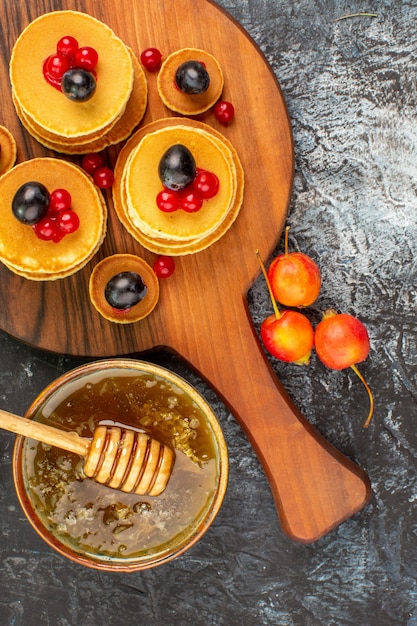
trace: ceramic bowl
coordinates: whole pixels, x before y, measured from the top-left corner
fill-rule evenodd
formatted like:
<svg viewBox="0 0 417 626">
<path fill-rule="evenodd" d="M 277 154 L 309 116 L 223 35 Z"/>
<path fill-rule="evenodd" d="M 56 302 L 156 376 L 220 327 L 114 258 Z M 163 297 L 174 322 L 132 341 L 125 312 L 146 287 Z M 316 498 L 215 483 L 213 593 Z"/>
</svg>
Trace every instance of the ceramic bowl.
<svg viewBox="0 0 417 626">
<path fill-rule="evenodd" d="M 71 370 L 48 385 L 29 407 L 25 416 L 89 438 L 100 421 L 108 420 L 143 430 L 175 450 L 175 464 L 166 488 L 160 496 L 141 496 L 116 490 L 85 477 L 82 457 L 27 438 L 17 437 L 13 455 L 13 475 L 19 501 L 32 527 L 58 553 L 82 565 L 106 571 L 135 571 L 157 566 L 178 557 L 200 540 L 214 520 L 222 504 L 228 480 L 228 453 L 222 430 L 210 406 L 194 387 L 177 375 L 160 366 L 132 359 L 112 359 L 93 362 Z"/>
</svg>

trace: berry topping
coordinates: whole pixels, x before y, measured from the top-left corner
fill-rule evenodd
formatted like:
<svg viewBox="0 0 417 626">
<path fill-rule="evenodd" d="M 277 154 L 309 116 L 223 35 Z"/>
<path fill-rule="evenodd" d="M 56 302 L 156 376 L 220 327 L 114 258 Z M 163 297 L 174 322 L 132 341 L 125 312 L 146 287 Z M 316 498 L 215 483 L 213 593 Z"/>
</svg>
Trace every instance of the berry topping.
<svg viewBox="0 0 417 626">
<path fill-rule="evenodd" d="M 98 53 L 94 48 L 87 46 L 79 48 L 75 53 L 73 64 L 74 68 L 80 68 L 84 69 L 88 71 L 92 71 L 98 63 Z"/>
<path fill-rule="evenodd" d="M 94 172 L 93 177 L 94 182 L 99 188 L 104 189 L 111 188 L 113 184 L 114 180 L 114 175 L 112 170 L 105 166 L 97 168 Z"/>
<path fill-rule="evenodd" d="M 103 156 L 98 153 L 90 153 L 85 155 L 82 159 L 81 164 L 82 169 L 92 176 L 96 170 L 104 166 L 105 162 Z"/>
<path fill-rule="evenodd" d="M 73 68 L 66 71 L 62 78 L 61 87 L 63 93 L 71 100 L 77 102 L 85 102 L 93 96 L 96 88 L 96 81 L 94 75 L 89 71 L 78 68 Z"/>
<path fill-rule="evenodd" d="M 56 213 L 65 210 L 70 209 L 72 200 L 69 192 L 65 189 L 56 189 L 50 194 L 49 203 L 49 212 Z"/>
<path fill-rule="evenodd" d="M 180 192 L 179 193 L 179 205 L 185 212 L 190 213 L 194 213 L 200 210 L 203 203 L 203 199 L 199 196 L 197 192 L 192 189 L 187 188 Z"/>
<path fill-rule="evenodd" d="M 218 192 L 219 186 L 219 182 L 218 178 L 214 173 L 204 170 L 197 168 L 196 176 L 193 182 L 193 188 L 198 192 L 199 196 L 203 199 L 209 199 L 215 196 Z"/>
<path fill-rule="evenodd" d="M 194 157 L 188 148 L 181 144 L 175 144 L 166 151 L 160 160 L 158 172 L 162 184 L 167 188 L 171 190 L 179 190 L 184 188 L 194 181 L 196 171 L 196 167 Z"/>
<path fill-rule="evenodd" d="M 12 211 L 15 217 L 22 223 L 28 225 L 33 225 L 40 221 L 45 216 L 48 209 L 49 199 L 49 194 L 45 186 L 38 182 L 31 181 L 22 185 L 17 191 L 12 201 Z"/>
<path fill-rule="evenodd" d="M 175 270 L 175 263 L 172 257 L 166 256 L 159 256 L 156 260 L 153 267 L 155 273 L 158 278 L 167 278 L 173 274 Z"/>
<path fill-rule="evenodd" d="M 89 46 L 79 47 L 78 42 L 73 36 L 64 36 L 57 42 L 56 52 L 45 59 L 43 66 L 43 71 L 45 79 L 48 83 L 64 93 L 70 99 L 76 102 L 84 102 L 91 98 L 95 91 L 96 87 L 96 74 L 94 69 L 98 62 L 98 54 L 96 50 Z"/>
<path fill-rule="evenodd" d="M 65 234 L 70 234 L 74 232 L 78 229 L 80 221 L 77 213 L 70 209 L 66 209 L 61 211 L 57 214 L 56 221 L 57 226 L 59 230 Z"/>
<path fill-rule="evenodd" d="M 214 114 L 216 118 L 222 125 L 226 126 L 233 120 L 234 116 L 234 109 L 233 104 L 227 101 L 220 101 L 215 104 L 214 110 Z"/>
<path fill-rule="evenodd" d="M 162 189 L 158 194 L 156 200 L 157 205 L 160 210 L 164 212 L 173 212 L 179 209 L 179 194 L 175 191 L 167 189 Z"/>
<path fill-rule="evenodd" d="M 210 85 L 210 77 L 204 65 L 197 61 L 191 60 L 183 63 L 177 69 L 175 76 L 175 83 L 179 90 L 186 94 L 194 95 L 204 93 Z"/>
<path fill-rule="evenodd" d="M 58 54 L 73 58 L 78 48 L 78 41 L 74 37 L 70 36 L 64 36 L 58 41 L 57 46 L 57 50 Z"/>
<path fill-rule="evenodd" d="M 146 69 L 151 72 L 157 71 L 161 65 L 162 55 L 158 49 L 154 48 L 147 48 L 141 53 L 140 58 L 141 62 Z"/>
<path fill-rule="evenodd" d="M 147 288 L 140 275 L 135 272 L 129 271 L 125 271 L 117 274 L 110 279 L 106 285 L 105 290 L 105 298 L 111 307 L 122 310 L 127 310 L 142 300 L 146 296 Z"/>
</svg>

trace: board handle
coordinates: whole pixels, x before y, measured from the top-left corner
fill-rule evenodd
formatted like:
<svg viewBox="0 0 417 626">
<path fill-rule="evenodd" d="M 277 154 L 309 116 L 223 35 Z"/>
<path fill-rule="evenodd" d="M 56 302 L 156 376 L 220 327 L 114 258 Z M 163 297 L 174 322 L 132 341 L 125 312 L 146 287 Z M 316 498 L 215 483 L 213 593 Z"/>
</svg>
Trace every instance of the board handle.
<svg viewBox="0 0 417 626">
<path fill-rule="evenodd" d="M 324 438 L 316 430 L 300 412 L 283 388 L 274 372 L 256 335 L 245 301 L 243 307 L 234 307 L 233 324 L 222 325 L 220 320 L 211 326 L 217 330 L 213 333 L 212 354 L 207 354 L 207 343 L 203 352 L 198 347 L 183 356 L 214 388 L 231 411 L 244 431 L 258 456 L 270 484 L 283 531 L 290 539 L 302 543 L 312 543 L 333 529 L 363 508 L 369 500 L 371 493 L 369 480 L 364 470 L 337 450 Z"/>
</svg>

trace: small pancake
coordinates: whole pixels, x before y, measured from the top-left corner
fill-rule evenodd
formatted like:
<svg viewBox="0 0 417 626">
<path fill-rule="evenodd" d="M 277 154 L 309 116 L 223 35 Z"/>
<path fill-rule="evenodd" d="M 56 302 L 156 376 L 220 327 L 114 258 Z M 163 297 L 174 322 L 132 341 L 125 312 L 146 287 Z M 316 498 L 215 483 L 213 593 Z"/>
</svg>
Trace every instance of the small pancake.
<svg viewBox="0 0 417 626">
<path fill-rule="evenodd" d="M 73 11 L 55 11 L 41 16 L 30 23 L 22 32 L 15 43 L 10 60 L 10 78 L 14 96 L 24 114 L 44 131 L 42 135 L 49 138 L 60 137 L 71 138 L 75 140 L 84 137 L 97 138 L 97 134 L 110 126 L 121 116 L 125 109 L 133 87 L 133 66 L 131 56 L 126 46 L 107 25 L 84 13 Z M 65 97 L 59 90 L 48 84 L 43 75 L 43 63 L 50 55 L 55 53 L 58 40 L 67 34 L 76 38 L 80 46 L 90 46 L 96 49 L 99 59 L 96 69 L 97 75 L 97 88 L 92 98 L 85 102 L 74 102 Z"/>
<path fill-rule="evenodd" d="M 206 51 L 194 48 L 185 48 L 174 52 L 167 57 L 160 68 L 157 79 L 157 86 L 160 97 L 164 104 L 171 110 L 184 115 L 198 115 L 207 111 L 215 104 L 222 94 L 224 83 L 223 73 L 220 65 L 216 58 Z M 210 83 L 208 89 L 204 92 L 200 94 L 185 94 L 178 89 L 175 84 L 175 75 L 178 67 L 188 61 L 196 61 L 201 62 L 205 66 L 210 78 Z"/>
<path fill-rule="evenodd" d="M 204 130 L 191 128 L 183 124 L 146 134 L 131 154 L 126 164 L 125 175 L 125 184 L 128 210 L 132 223 L 147 235 L 179 241 L 190 241 L 212 233 L 224 219 L 233 201 L 236 192 L 235 177 L 231 161 L 223 154 L 227 148 L 212 139 L 210 134 Z M 219 179 L 219 190 L 215 197 L 203 203 L 202 208 L 196 213 L 191 214 L 181 210 L 169 214 L 160 210 L 156 203 L 157 194 L 163 188 L 158 173 L 158 166 L 164 153 L 174 144 L 182 144 L 190 150 L 198 167 L 215 173 Z"/>
<path fill-rule="evenodd" d="M 89 293 L 91 301 L 96 310 L 106 319 L 112 322 L 123 324 L 133 323 L 145 318 L 154 310 L 159 298 L 159 281 L 152 268 L 141 258 L 135 255 L 125 253 L 121 254 L 116 254 L 105 258 L 95 266 L 90 276 L 89 285 Z M 124 310 L 120 310 L 116 309 L 109 304 L 105 297 L 105 288 L 110 279 L 119 273 L 129 271 L 137 273 L 142 279 L 147 288 L 147 292 L 143 299 L 135 305 L 128 309 Z"/>
<path fill-rule="evenodd" d="M 243 201 L 244 187 L 244 172 L 236 150 L 228 140 L 218 131 L 196 120 L 185 120 L 181 118 L 167 118 L 158 120 L 138 130 L 128 141 L 120 152 L 114 171 L 115 179 L 112 190 L 114 208 L 121 222 L 131 236 L 147 249 L 157 254 L 165 254 L 173 256 L 181 256 L 195 253 L 205 249 L 220 239 L 230 228 L 238 216 Z M 234 202 L 224 220 L 215 232 L 210 235 L 196 239 L 191 242 L 184 242 L 148 237 L 138 228 L 133 224 L 127 211 L 127 205 L 123 180 L 126 164 L 131 153 L 145 135 L 150 132 L 178 125 L 185 125 L 197 129 L 202 129 L 211 134 L 212 137 L 223 143 L 228 147 L 235 166 L 236 178 L 236 194 Z"/>
<path fill-rule="evenodd" d="M 22 123 L 31 135 L 40 143 L 49 149 L 66 154 L 77 154 L 103 151 L 106 147 L 119 143 L 131 135 L 134 129 L 139 124 L 143 117 L 146 109 L 148 89 L 145 74 L 139 62 L 132 51 L 130 50 L 134 69 L 134 78 L 133 89 L 125 110 L 120 118 L 105 134 L 94 140 L 78 140 L 76 144 L 71 140 L 65 141 L 62 137 L 57 143 L 42 136 L 42 129 L 36 128 L 34 122 L 29 120 L 14 99 L 15 108 Z"/>
<path fill-rule="evenodd" d="M 107 212 L 103 197 L 88 175 L 75 165 L 61 160 L 50 158 L 35 158 L 15 166 L 0 178 L 0 203 L 3 213 L 0 225 L 0 261 L 17 274 L 33 280 L 53 280 L 73 274 L 84 266 L 98 250 L 105 236 Z M 13 198 L 19 187 L 30 180 L 42 183 L 50 193 L 57 188 L 64 188 L 71 194 L 72 202 L 71 207 L 77 214 L 80 220 L 79 228 L 74 233 L 66 235 L 59 243 L 39 239 L 30 226 L 22 224 L 14 216 L 11 209 Z"/>
<path fill-rule="evenodd" d="M 16 155 L 17 151 L 16 144 L 15 140 L 11 132 L 4 126 L 0 126 L 0 176 L 6 172 L 14 166 L 16 159 Z"/>
</svg>

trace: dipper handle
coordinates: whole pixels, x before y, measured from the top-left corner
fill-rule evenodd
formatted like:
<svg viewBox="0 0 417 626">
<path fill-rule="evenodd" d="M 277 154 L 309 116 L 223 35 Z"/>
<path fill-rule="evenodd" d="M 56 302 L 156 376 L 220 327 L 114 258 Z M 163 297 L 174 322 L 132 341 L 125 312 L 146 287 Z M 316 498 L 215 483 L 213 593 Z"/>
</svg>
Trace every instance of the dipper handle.
<svg viewBox="0 0 417 626">
<path fill-rule="evenodd" d="M 85 459 L 84 472 L 87 477 L 113 488 L 142 495 L 156 496 L 163 492 L 170 477 L 175 459 L 175 453 L 171 448 L 142 432 L 120 426 L 99 425 L 95 430 L 92 440 L 80 436 L 75 432 L 66 432 L 51 426 L 21 417 L 0 409 L 0 427 L 11 432 L 78 454 Z"/>
</svg>

